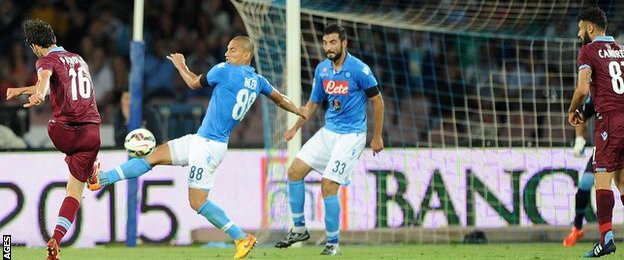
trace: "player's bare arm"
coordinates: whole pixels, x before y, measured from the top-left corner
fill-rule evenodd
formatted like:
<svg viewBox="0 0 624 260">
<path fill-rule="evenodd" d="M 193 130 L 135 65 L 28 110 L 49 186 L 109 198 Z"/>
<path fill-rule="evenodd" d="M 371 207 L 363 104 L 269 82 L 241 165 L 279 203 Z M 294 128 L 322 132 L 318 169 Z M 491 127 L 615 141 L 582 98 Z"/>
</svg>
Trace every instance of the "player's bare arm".
<svg viewBox="0 0 624 260">
<path fill-rule="evenodd" d="M 190 71 L 185 62 L 185 58 L 183 54 L 177 53 L 173 53 L 169 55 L 168 54 L 167 59 L 171 60 L 177 70 L 189 88 L 193 89 L 193 90 L 201 88 L 200 80 L 200 76 Z"/>
<path fill-rule="evenodd" d="M 284 133 L 284 138 L 288 141 L 292 139 L 296 133 L 311 116 L 315 113 L 319 106 L 320 105 L 309 100 L 304 107 L 302 107 L 304 112 L 306 113 L 306 117 L 305 118 L 303 117 L 299 118 L 295 125 Z"/>
<path fill-rule="evenodd" d="M 7 95 L 6 100 L 10 100 L 18 96 L 23 95 L 29 95 L 34 93 L 35 91 L 35 85 L 31 86 L 25 87 L 12 88 L 8 88 L 7 90 L 6 97 Z"/>
<path fill-rule="evenodd" d="M 577 126 L 583 124 L 584 120 L 577 112 L 576 114 L 576 108 L 580 106 L 585 99 L 586 96 L 589 92 L 589 88 L 591 77 L 591 68 L 584 68 L 578 71 L 578 83 L 573 96 L 568 112 L 568 119 L 569 123 L 573 126 Z"/>
<path fill-rule="evenodd" d="M 269 97 L 275 104 L 281 108 L 297 115 L 304 119 L 307 119 L 307 115 L 306 110 L 303 106 L 298 108 L 287 96 L 282 94 L 279 91 L 275 90 L 269 95 Z"/>
<path fill-rule="evenodd" d="M 378 94 L 368 99 L 373 103 L 374 115 L 374 128 L 373 137 L 370 144 L 371 148 L 373 151 L 373 155 L 375 155 L 381 151 L 384 147 L 382 135 L 384 115 L 384 103 L 381 94 Z"/>
<path fill-rule="evenodd" d="M 31 94 L 28 99 L 29 102 L 24 104 L 23 107 L 28 108 L 42 104 L 45 99 L 45 96 L 48 91 L 50 83 L 50 79 L 52 75 L 52 70 L 45 70 L 41 69 L 37 71 L 38 80 L 34 87 L 34 93 Z"/>
</svg>

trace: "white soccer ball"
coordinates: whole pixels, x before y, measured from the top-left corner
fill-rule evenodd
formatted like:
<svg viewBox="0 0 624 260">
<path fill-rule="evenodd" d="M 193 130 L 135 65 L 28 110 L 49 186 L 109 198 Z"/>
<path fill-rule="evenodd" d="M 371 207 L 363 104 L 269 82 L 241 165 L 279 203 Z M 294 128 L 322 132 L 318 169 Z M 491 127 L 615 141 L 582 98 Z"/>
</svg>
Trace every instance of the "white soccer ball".
<svg viewBox="0 0 624 260">
<path fill-rule="evenodd" d="M 143 157 L 149 155 L 154 149 L 156 145 L 156 141 L 154 135 L 148 130 L 143 128 L 139 128 L 134 130 L 127 134 L 125 138 L 124 146 L 127 151 L 131 157 Z"/>
</svg>

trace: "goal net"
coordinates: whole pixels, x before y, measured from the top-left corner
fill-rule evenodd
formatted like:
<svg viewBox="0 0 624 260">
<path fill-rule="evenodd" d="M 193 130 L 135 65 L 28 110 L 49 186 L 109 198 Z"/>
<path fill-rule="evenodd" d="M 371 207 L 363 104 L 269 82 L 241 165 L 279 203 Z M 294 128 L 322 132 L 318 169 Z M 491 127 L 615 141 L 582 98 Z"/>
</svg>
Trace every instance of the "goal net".
<svg viewBox="0 0 624 260">
<path fill-rule="evenodd" d="M 592 3 L 585 1 L 357 1 L 303 0 L 301 4 L 302 105 L 309 99 L 315 66 L 325 58 L 321 39 L 324 26 L 335 22 L 347 30 L 349 52 L 369 65 L 378 80 L 385 104 L 384 141 L 387 149 L 374 158 L 368 149 L 360 159 L 351 185 L 340 192 L 342 208 L 341 231 L 355 242 L 453 241 L 473 228 L 510 230 L 520 226 L 529 233 L 541 226 L 569 227 L 574 215 L 574 196 L 579 175 L 584 172 L 589 153 L 581 158 L 573 158 L 570 147 L 574 141 L 574 129 L 567 124 L 567 110 L 576 82 L 576 55 L 580 44 L 577 38 L 576 16 Z M 257 43 L 255 62 L 257 70 L 283 91 L 288 68 L 285 59 L 286 26 L 285 1 L 231 0 L 241 15 L 249 34 Z M 263 109 L 263 127 L 267 154 L 264 183 L 265 199 L 263 225 L 266 230 L 287 230 L 291 225 L 286 187 L 285 143 L 282 137 L 287 128 L 285 111 L 264 104 Z M 311 173 L 306 180 L 306 218 L 309 228 L 323 231 L 324 226 L 319 174 Z M 321 109 L 301 128 L 304 142 L 323 126 L 325 109 Z M 367 146 L 372 135 L 373 115 L 369 104 L 369 126 Z M 616 10 L 617 3 L 610 3 L 604 10 Z M 619 16 L 613 16 L 609 24 L 619 24 Z M 615 214 L 614 221 L 621 224 L 623 216 Z M 515 237 L 510 234 L 499 239 L 513 241 Z M 595 220 L 590 206 L 588 220 Z M 589 129 L 586 138 L 591 141 Z"/>
</svg>

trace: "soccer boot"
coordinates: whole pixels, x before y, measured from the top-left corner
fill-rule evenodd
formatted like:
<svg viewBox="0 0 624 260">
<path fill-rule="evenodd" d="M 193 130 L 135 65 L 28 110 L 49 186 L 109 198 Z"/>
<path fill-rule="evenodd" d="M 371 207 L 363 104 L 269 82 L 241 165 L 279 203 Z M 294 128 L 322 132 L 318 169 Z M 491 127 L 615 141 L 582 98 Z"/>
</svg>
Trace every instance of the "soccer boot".
<svg viewBox="0 0 624 260">
<path fill-rule="evenodd" d="M 569 247 L 574 246 L 577 241 L 583 238 L 584 234 L 584 230 L 582 229 L 578 229 L 575 227 L 573 227 L 569 234 L 564 238 L 563 242 L 563 246 L 565 247 Z"/>
<path fill-rule="evenodd" d="M 101 184 L 99 182 L 98 178 L 98 174 L 100 171 L 100 164 L 99 160 L 96 159 L 93 166 L 93 171 L 91 175 L 88 179 L 87 181 L 87 185 L 88 189 L 92 191 L 96 191 L 102 188 Z"/>
<path fill-rule="evenodd" d="M 52 238 L 50 238 L 50 239 L 47 243 L 46 248 L 47 246 L 47 260 L 59 260 L 59 254 L 60 250 L 57 242 L 56 239 Z"/>
<path fill-rule="evenodd" d="M 592 250 L 586 253 L 583 257 L 586 258 L 592 258 L 599 257 L 613 253 L 615 253 L 616 249 L 616 248 L 615 244 L 613 240 L 610 240 L 608 243 L 604 244 L 600 243 L 596 244 Z"/>
<path fill-rule="evenodd" d="M 322 253 L 321 251 L 321 255 L 341 255 L 340 249 L 338 244 L 326 244 L 325 248 L 324 249 Z"/>
<path fill-rule="evenodd" d="M 283 240 L 279 241 L 275 244 L 275 247 L 280 248 L 286 248 L 297 242 L 301 242 L 310 239 L 310 234 L 307 229 L 302 233 L 294 233 L 292 229 L 291 229 Z"/>
<path fill-rule="evenodd" d="M 234 258 L 237 259 L 245 258 L 254 247 L 257 243 L 257 241 L 255 237 L 249 234 L 248 234 L 246 238 L 237 240 L 235 240 L 235 253 Z"/>
</svg>

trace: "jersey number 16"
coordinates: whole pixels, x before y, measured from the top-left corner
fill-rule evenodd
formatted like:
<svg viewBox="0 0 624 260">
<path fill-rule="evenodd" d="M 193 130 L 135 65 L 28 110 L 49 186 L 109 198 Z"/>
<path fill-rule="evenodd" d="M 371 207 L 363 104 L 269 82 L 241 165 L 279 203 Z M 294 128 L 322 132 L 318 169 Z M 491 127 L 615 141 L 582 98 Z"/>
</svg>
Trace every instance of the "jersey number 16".
<svg viewBox="0 0 624 260">
<path fill-rule="evenodd" d="M 622 77 L 622 71 L 621 67 L 624 66 L 624 60 L 623 62 L 611 61 L 609 64 L 609 73 L 611 77 L 612 86 L 615 93 L 620 94 L 624 94 L 624 80 Z"/>
<path fill-rule="evenodd" d="M 86 99 L 91 97 L 91 81 L 88 75 L 87 77 L 88 73 L 82 66 L 78 66 L 77 71 L 73 68 L 70 68 L 69 73 L 70 78 L 71 76 L 71 88 L 72 100 L 78 100 L 78 94 L 81 97 Z"/>
</svg>

